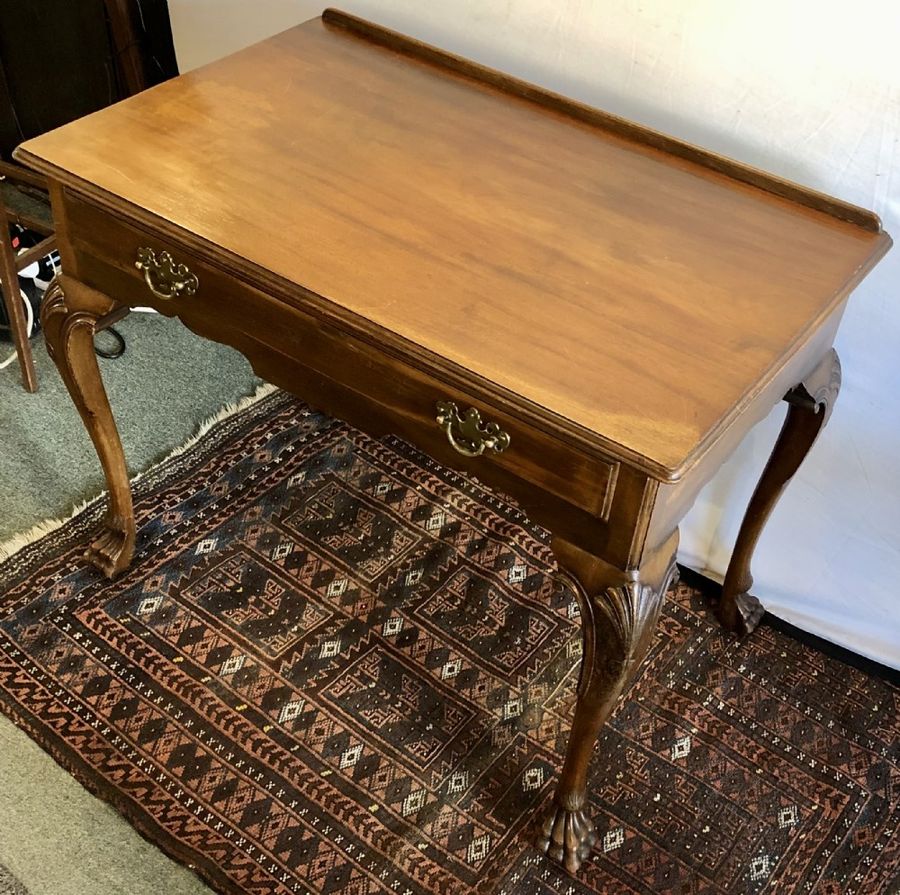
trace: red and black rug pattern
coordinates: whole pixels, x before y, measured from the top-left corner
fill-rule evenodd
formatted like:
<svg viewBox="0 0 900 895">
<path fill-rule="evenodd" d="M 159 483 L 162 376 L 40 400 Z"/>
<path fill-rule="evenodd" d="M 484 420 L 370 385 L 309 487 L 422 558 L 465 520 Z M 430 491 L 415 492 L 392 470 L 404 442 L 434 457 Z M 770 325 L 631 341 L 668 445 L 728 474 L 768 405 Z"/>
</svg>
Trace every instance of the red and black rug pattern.
<svg viewBox="0 0 900 895">
<path fill-rule="evenodd" d="M 376 441 L 279 393 L 220 423 L 194 447 L 146 476 L 136 486 L 139 547 L 133 566 L 113 583 L 85 566 L 80 556 L 102 509 L 95 505 L 55 533 L 19 552 L 0 569 L 0 689 L 3 709 L 90 789 L 113 803 L 142 833 L 224 892 L 275 895 L 433 895 L 437 893 L 524 895 L 768 893 L 869 894 L 892 891 L 900 865 L 900 729 L 897 688 L 764 626 L 742 644 L 721 632 L 700 594 L 683 584 L 671 592 L 648 661 L 600 738 L 589 792 L 600 840 L 576 880 L 531 848 L 536 818 L 547 808 L 565 750 L 580 652 L 577 605 L 555 584 L 548 538 L 508 502 L 392 439 Z"/>
</svg>

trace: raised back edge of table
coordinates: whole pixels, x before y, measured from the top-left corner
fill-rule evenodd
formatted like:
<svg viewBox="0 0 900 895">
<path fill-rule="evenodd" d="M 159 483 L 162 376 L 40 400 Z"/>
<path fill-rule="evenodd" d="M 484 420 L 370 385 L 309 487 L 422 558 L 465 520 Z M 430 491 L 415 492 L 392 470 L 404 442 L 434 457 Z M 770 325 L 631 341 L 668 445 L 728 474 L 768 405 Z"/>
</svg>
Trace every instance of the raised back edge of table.
<svg viewBox="0 0 900 895">
<path fill-rule="evenodd" d="M 761 170 L 628 120 L 577 101 L 337 9 L 329 8 L 322 13 L 322 20 L 325 24 L 345 30 L 379 45 L 444 68 L 571 117 L 579 121 L 702 166 L 740 182 L 876 233 L 883 231 L 880 217 L 873 212 L 773 175 Z"/>
</svg>

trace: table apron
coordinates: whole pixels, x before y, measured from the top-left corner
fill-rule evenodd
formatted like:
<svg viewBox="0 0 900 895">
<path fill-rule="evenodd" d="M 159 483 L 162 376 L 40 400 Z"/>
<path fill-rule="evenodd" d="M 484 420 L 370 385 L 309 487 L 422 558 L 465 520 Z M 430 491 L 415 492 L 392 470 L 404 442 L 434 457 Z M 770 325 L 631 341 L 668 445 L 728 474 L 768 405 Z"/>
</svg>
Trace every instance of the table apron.
<svg viewBox="0 0 900 895">
<path fill-rule="evenodd" d="M 313 406 L 343 419 L 373 435 L 395 434 L 411 442 L 441 463 L 473 475 L 490 487 L 512 496 L 535 522 L 620 568 L 639 561 L 656 484 L 642 472 L 614 459 L 593 455 L 518 417 L 479 391 L 474 376 L 471 388 L 462 389 L 335 327 L 331 323 L 269 295 L 197 258 L 190 250 L 78 200 L 66 200 L 69 262 L 79 280 L 125 306 L 150 306 L 167 316 L 175 316 L 198 335 L 229 345 L 246 356 L 259 376 L 298 395 Z M 462 413 L 474 407 L 485 422 L 496 423 L 509 437 L 509 447 L 499 454 L 487 449 L 480 457 L 465 457 L 452 447 L 436 418 L 438 401 L 453 401 Z M 198 277 L 196 293 L 167 300 L 154 295 L 135 263 L 138 247 L 151 247 L 158 258 L 164 250 Z"/>
</svg>

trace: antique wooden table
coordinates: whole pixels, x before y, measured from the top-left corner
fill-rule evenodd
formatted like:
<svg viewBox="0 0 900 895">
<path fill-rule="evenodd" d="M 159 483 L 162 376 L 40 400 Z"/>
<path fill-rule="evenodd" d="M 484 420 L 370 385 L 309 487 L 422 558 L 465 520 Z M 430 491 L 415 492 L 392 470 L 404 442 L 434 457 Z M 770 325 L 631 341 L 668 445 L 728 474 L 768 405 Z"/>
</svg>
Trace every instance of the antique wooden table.
<svg viewBox="0 0 900 895">
<path fill-rule="evenodd" d="M 50 178 L 64 273 L 52 287 L 41 314 L 50 349 L 101 458 L 111 492 L 105 526 L 88 555 L 109 576 L 129 565 L 136 530 L 125 460 L 91 344 L 98 322 L 128 306 L 146 305 L 244 353 L 261 376 L 376 435 L 391 431 L 517 498 L 534 519 L 550 528 L 561 573 L 581 601 L 584 648 L 579 694 L 565 766 L 539 844 L 574 872 L 596 837 L 584 807 L 587 768 L 597 735 L 647 647 L 674 564 L 678 524 L 698 492 L 749 429 L 786 395 L 787 420 L 747 512 L 718 608 L 723 624 L 739 633 L 753 629 L 763 610 L 749 592 L 751 554 L 766 518 L 827 418 L 839 386 L 839 365 L 831 345 L 849 293 L 891 245 L 875 215 L 577 103 L 339 12 L 328 11 L 320 18 L 23 145 L 16 157 Z"/>
</svg>

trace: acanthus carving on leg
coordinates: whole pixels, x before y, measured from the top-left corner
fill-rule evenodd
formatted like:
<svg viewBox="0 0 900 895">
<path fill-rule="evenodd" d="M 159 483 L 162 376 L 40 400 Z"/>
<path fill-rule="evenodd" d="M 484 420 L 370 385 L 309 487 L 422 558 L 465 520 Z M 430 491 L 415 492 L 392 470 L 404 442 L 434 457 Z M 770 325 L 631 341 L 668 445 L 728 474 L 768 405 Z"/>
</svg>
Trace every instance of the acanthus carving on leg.
<svg viewBox="0 0 900 895">
<path fill-rule="evenodd" d="M 597 838 L 593 822 L 586 810 L 586 787 L 589 764 L 598 734 L 644 656 L 662 604 L 662 597 L 675 571 L 674 557 L 661 585 L 656 588 L 641 582 L 636 572 L 622 583 L 609 586 L 594 596 L 589 596 L 576 577 L 561 572 L 562 581 L 573 590 L 580 606 L 583 637 L 583 650 L 577 702 L 564 765 L 551 811 L 543 822 L 536 844 L 539 849 L 563 864 L 570 873 L 575 873 L 589 854 Z"/>
<path fill-rule="evenodd" d="M 779 436 L 746 511 L 724 581 L 718 611 L 719 618 L 725 628 L 740 635 L 745 635 L 753 631 L 764 614 L 764 606 L 749 592 L 752 586 L 751 561 L 757 542 L 768 519 L 788 483 L 799 468 L 829 418 L 840 389 L 841 369 L 837 353 L 832 348 L 806 380 L 790 390 L 783 399 L 788 403 L 788 411 Z"/>
<path fill-rule="evenodd" d="M 48 354 L 55 363 L 57 355 L 56 345 L 59 341 L 58 331 L 69 312 L 65 302 L 65 297 L 58 276 L 51 281 L 45 293 L 40 306 L 40 315 L 41 325 L 46 335 L 46 343 Z M 61 375 L 64 375 L 64 371 L 60 370 Z"/>
<path fill-rule="evenodd" d="M 68 277 L 60 276 L 53 280 L 42 303 L 41 318 L 49 354 L 54 361 L 91 437 L 103 467 L 109 490 L 109 504 L 102 532 L 87 550 L 87 558 L 110 578 L 128 566 L 134 549 L 135 529 L 129 480 L 122 447 L 99 371 L 93 341 L 98 319 L 114 308 L 114 303 L 105 296 Z"/>
</svg>

